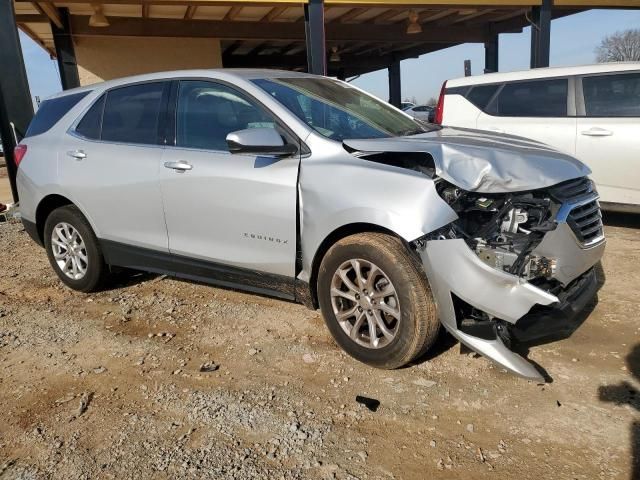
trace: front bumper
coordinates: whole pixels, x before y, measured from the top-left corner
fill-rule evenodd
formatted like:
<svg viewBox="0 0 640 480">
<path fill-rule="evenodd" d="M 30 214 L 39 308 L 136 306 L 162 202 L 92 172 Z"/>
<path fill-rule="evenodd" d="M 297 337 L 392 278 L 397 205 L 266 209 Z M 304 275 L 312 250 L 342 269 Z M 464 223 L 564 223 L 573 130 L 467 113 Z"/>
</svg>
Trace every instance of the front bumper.
<svg viewBox="0 0 640 480">
<path fill-rule="evenodd" d="M 572 235 L 566 235 L 566 224 L 560 223 L 558 227 L 559 232 L 551 236 L 545 247 L 554 248 L 563 255 L 558 261 L 563 267 L 560 271 L 563 280 L 557 279 L 564 287 L 554 295 L 517 276 L 492 267 L 482 262 L 462 239 L 432 240 L 419 252 L 426 271 L 437 306 L 441 324 L 462 343 L 512 372 L 529 379 L 544 381 L 543 377 L 532 364 L 509 348 L 509 341 L 505 342 L 502 338 L 512 338 L 517 341 L 532 336 L 537 337 L 546 336 L 556 329 L 568 329 L 566 321 L 569 325 L 595 295 L 598 286 L 593 267 L 601 258 L 604 248 L 604 242 L 583 249 Z M 463 328 L 462 320 L 453 303 L 459 300 L 487 314 L 493 324 L 504 324 L 508 326 L 507 332 L 494 331 L 495 335 L 473 334 L 473 330 Z"/>
</svg>

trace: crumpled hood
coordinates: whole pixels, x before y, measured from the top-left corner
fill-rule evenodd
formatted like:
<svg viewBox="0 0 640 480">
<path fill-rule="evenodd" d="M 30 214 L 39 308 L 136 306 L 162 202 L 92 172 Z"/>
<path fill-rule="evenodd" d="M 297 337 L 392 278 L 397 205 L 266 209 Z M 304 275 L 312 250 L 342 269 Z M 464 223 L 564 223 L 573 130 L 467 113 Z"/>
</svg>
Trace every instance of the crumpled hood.
<svg viewBox="0 0 640 480">
<path fill-rule="evenodd" d="M 437 175 L 465 190 L 491 193 L 514 192 L 548 187 L 568 180 L 585 176 L 591 173 L 588 167 L 573 157 L 559 152 L 544 144 L 517 136 L 498 134 L 475 130 L 445 127 L 431 132 L 405 137 L 355 140 L 346 140 L 342 143 L 349 148 L 363 153 L 386 152 L 424 152 L 430 154 L 434 161 Z"/>
</svg>

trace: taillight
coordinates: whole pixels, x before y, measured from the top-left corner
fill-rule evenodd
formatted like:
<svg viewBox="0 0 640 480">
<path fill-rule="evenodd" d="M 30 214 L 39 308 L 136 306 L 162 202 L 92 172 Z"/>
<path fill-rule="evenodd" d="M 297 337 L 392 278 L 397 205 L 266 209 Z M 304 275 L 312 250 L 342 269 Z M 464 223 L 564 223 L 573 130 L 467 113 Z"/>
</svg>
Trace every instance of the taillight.
<svg viewBox="0 0 640 480">
<path fill-rule="evenodd" d="M 434 116 L 434 121 L 433 123 L 442 125 L 443 120 L 443 113 L 445 97 L 446 85 L 446 80 L 442 85 Z"/>
<path fill-rule="evenodd" d="M 14 160 L 16 167 L 18 167 L 25 155 L 27 151 L 27 145 L 22 144 L 18 144 L 14 149 Z"/>
</svg>

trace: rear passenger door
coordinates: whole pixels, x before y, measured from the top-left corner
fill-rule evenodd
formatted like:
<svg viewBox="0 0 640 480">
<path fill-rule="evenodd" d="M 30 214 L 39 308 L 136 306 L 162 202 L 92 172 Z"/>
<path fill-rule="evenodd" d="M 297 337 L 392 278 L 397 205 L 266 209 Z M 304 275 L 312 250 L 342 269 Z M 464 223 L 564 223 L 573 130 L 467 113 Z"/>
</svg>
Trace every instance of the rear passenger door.
<svg viewBox="0 0 640 480">
<path fill-rule="evenodd" d="M 586 76 L 579 79 L 578 114 L 577 157 L 587 164 L 592 170 L 602 201 L 625 204 L 640 204 L 640 72 L 621 73 Z"/>
<path fill-rule="evenodd" d="M 504 84 L 479 116 L 477 120 L 477 128 L 502 133 L 511 134 L 533 139 L 551 146 L 563 152 L 575 155 L 576 119 L 574 114 L 575 104 L 574 97 L 570 95 L 569 79 L 565 78 L 548 79 L 513 82 Z M 468 93 L 471 97 L 474 93 L 474 88 Z"/>
<path fill-rule="evenodd" d="M 159 139 L 159 129 L 162 115 L 166 107 L 169 82 L 149 82 L 110 89 L 98 98 L 64 138 L 59 153 L 60 179 L 72 198 L 86 214 L 94 226 L 98 237 L 103 240 L 168 252 L 168 241 L 159 184 L 159 171 L 162 149 Z"/>
</svg>

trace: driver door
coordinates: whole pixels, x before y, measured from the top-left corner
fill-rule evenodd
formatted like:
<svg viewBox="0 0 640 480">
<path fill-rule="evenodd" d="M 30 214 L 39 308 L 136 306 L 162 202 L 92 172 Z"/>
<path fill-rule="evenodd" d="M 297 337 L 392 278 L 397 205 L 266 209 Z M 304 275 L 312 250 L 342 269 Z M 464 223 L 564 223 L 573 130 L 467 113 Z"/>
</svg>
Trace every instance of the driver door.
<svg viewBox="0 0 640 480">
<path fill-rule="evenodd" d="M 292 285 L 295 273 L 296 231 L 296 200 L 299 154 L 286 158 L 266 157 L 247 154 L 230 154 L 225 137 L 231 132 L 248 128 L 277 127 L 274 118 L 250 97 L 237 89 L 214 81 L 187 80 L 179 82 L 175 102 L 175 138 L 164 151 L 161 168 L 161 186 L 170 250 L 178 270 L 185 269 L 188 277 L 217 277 L 219 283 L 231 285 L 235 282 L 252 283 L 241 279 L 243 274 L 267 273 L 290 278 Z"/>
</svg>

